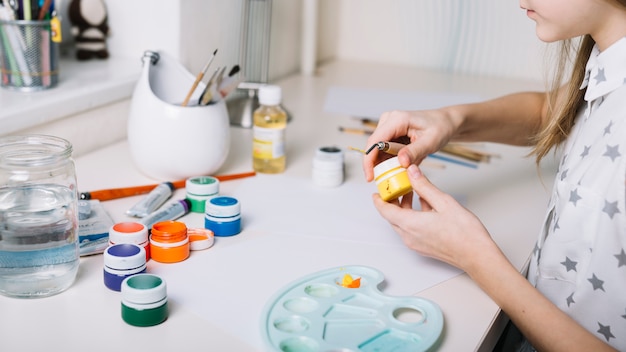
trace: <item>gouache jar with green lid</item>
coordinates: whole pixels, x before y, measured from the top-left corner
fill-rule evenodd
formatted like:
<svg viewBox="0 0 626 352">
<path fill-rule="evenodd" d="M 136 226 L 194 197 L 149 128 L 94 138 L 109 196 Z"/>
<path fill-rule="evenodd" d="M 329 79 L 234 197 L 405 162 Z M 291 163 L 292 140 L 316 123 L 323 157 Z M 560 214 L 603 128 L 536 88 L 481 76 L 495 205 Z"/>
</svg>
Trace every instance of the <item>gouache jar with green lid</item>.
<svg viewBox="0 0 626 352">
<path fill-rule="evenodd" d="M 158 276 L 151 274 L 138 274 L 124 279 L 121 286 L 121 293 L 122 297 L 121 308 L 122 319 L 130 325 L 144 327 L 157 325 L 165 321 L 168 315 L 166 284 L 164 280 Z"/>
<path fill-rule="evenodd" d="M 210 176 L 199 176 L 197 177 L 193 177 L 186 180 L 186 197 L 191 203 L 190 210 L 192 212 L 205 214 L 205 202 L 210 199 L 219 195 L 219 181 L 217 178 Z"/>
</svg>

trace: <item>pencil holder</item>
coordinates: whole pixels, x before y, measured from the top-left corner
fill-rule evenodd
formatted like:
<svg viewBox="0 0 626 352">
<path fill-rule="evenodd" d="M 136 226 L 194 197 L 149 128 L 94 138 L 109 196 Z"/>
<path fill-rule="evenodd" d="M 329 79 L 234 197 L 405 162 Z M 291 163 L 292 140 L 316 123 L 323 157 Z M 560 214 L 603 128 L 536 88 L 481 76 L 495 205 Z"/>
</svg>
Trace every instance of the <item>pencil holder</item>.
<svg viewBox="0 0 626 352">
<path fill-rule="evenodd" d="M 53 87 L 58 83 L 59 50 L 58 43 L 52 42 L 51 21 L 27 21 L 23 20 L 13 21 L 6 21 L 0 20 L 0 85 L 5 88 L 21 91 L 35 91 Z"/>
<path fill-rule="evenodd" d="M 221 99 L 209 105 L 198 105 L 198 100 L 205 86 L 201 81 L 187 106 L 180 106 L 196 78 L 174 59 L 161 52 L 145 52 L 143 59 L 143 70 L 132 96 L 128 126 L 128 140 L 131 156 L 138 169 L 147 176 L 161 181 L 183 179 L 199 175 L 211 175 L 219 169 L 226 159 L 230 146 L 229 118 L 225 102 Z"/>
</svg>

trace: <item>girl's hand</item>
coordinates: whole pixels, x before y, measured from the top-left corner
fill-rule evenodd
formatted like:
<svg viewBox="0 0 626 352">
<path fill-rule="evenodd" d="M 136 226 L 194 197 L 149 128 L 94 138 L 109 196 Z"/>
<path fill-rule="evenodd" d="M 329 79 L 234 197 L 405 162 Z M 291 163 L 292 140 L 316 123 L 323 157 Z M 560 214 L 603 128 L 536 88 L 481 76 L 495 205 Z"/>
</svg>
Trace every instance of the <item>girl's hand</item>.
<svg viewBox="0 0 626 352">
<path fill-rule="evenodd" d="M 382 114 L 376 129 L 367 141 L 367 147 L 381 141 L 398 141 L 408 145 L 399 151 L 398 158 L 402 166 L 406 168 L 411 164 L 419 164 L 428 154 L 436 152 L 448 142 L 456 131 L 458 124 L 446 110 L 429 110 L 425 111 L 397 111 L 387 112 Z M 363 168 L 368 182 L 373 180 L 373 168 L 383 156 L 379 156 L 378 150 L 374 149 L 364 157 Z"/>
<path fill-rule="evenodd" d="M 422 174 L 416 165 L 411 165 L 408 169 L 409 178 L 415 192 L 419 197 L 421 210 L 412 210 L 412 193 L 393 203 L 383 201 L 377 193 L 373 196 L 375 206 L 380 213 L 392 226 L 408 247 L 423 255 L 441 260 L 468 272 L 474 266 L 472 261 L 477 258 L 477 254 L 486 254 L 488 250 L 500 252 L 487 231 L 477 217 L 461 205 L 451 196 L 440 191 Z"/>
</svg>

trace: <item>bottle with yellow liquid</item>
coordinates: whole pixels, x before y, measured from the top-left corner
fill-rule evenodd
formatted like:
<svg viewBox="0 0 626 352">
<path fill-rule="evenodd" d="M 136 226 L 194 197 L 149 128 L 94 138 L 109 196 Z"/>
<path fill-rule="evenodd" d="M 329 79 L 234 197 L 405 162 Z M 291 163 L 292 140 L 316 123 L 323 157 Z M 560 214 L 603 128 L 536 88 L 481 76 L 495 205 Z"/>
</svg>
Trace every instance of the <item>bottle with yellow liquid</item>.
<svg viewBox="0 0 626 352">
<path fill-rule="evenodd" d="M 286 113 L 280 106 L 282 96 L 282 92 L 280 86 L 270 85 L 264 85 L 259 88 L 258 95 L 260 105 L 253 115 L 253 168 L 256 172 L 273 174 L 278 173 L 282 173 L 285 169 L 286 164 L 285 149 L 285 133 L 287 122 L 287 117 Z"/>
</svg>

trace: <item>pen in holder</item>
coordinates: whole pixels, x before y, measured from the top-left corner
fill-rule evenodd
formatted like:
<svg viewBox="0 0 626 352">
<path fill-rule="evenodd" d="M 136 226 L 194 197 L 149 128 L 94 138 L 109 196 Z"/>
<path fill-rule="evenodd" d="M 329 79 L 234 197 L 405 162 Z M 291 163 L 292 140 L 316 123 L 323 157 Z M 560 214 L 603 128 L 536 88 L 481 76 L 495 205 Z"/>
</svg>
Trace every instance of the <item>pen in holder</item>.
<svg viewBox="0 0 626 352">
<path fill-rule="evenodd" d="M 225 102 L 221 99 L 209 105 L 199 105 L 191 103 L 187 106 L 181 106 L 187 92 L 194 82 L 195 77 L 175 60 L 164 53 L 147 51 L 142 58 L 143 64 L 142 73 L 132 95 L 128 127 L 128 140 L 131 156 L 135 164 L 141 172 L 152 178 L 164 181 L 182 179 L 194 176 L 213 174 L 222 166 L 229 152 L 230 142 L 229 117 Z M 190 102 L 197 102 L 200 94 L 205 87 L 201 81 L 191 98 Z"/>
<path fill-rule="evenodd" d="M 52 41 L 51 20 L 37 21 L 16 20 L 12 21 L 0 20 L 0 86 L 13 90 L 24 91 L 34 91 L 54 87 L 58 81 L 59 50 L 58 43 Z"/>
</svg>

